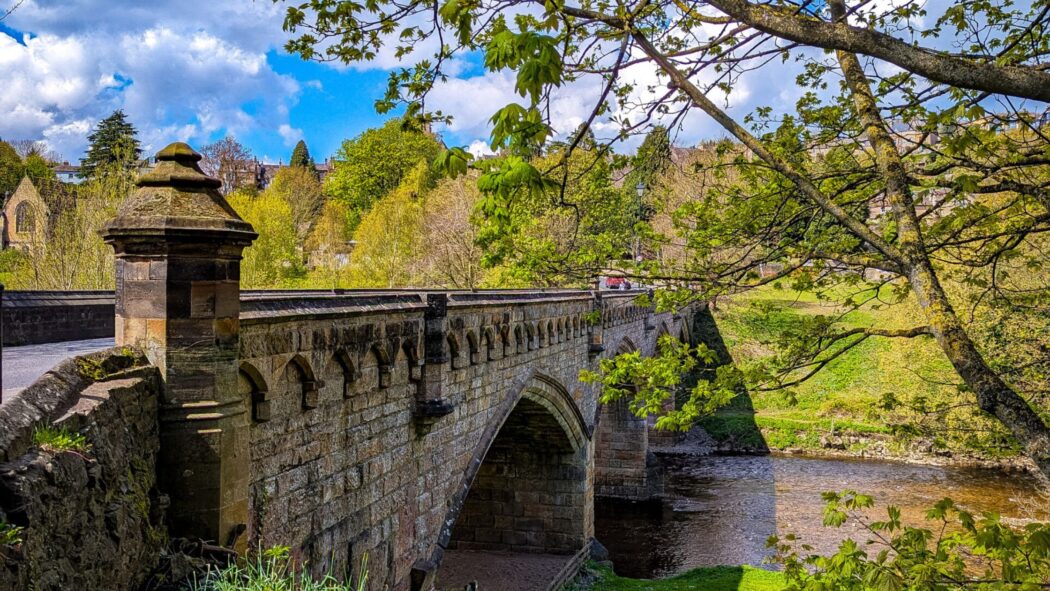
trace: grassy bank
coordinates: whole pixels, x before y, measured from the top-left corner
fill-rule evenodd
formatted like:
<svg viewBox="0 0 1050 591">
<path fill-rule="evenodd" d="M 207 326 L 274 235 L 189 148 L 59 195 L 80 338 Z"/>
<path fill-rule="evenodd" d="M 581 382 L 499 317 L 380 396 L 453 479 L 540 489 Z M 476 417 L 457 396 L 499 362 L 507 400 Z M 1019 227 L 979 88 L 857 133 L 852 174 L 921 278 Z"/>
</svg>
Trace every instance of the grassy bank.
<svg viewBox="0 0 1050 591">
<path fill-rule="evenodd" d="M 927 455 L 961 455 L 990 459 L 1012 457 L 1018 452 L 1000 426 L 981 414 L 974 405 L 964 404 L 973 399 L 958 389 L 958 378 L 936 343 L 929 337 L 909 339 L 871 338 L 839 357 L 807 381 L 786 390 L 750 392 L 750 400 L 742 400 L 702 423 L 714 438 L 740 447 L 814 451 L 832 448 L 838 451 L 890 456 Z M 842 311 L 835 302 L 822 300 L 814 294 L 770 287 L 720 301 L 714 317 L 736 364 L 745 367 L 777 353 L 776 341 L 780 335 L 797 327 L 806 317 L 839 315 Z M 867 305 L 843 318 L 842 328 L 862 327 L 901 328 L 918 324 L 919 311 L 910 301 L 892 305 Z"/>
<path fill-rule="evenodd" d="M 784 587 L 784 580 L 782 574 L 747 566 L 723 566 L 693 569 L 683 574 L 670 578 L 654 580 L 633 579 L 616 576 L 610 568 L 596 565 L 592 563 L 587 566 L 575 585 L 565 588 L 569 591 L 681 591 L 701 589 L 705 591 L 778 591 Z"/>
</svg>

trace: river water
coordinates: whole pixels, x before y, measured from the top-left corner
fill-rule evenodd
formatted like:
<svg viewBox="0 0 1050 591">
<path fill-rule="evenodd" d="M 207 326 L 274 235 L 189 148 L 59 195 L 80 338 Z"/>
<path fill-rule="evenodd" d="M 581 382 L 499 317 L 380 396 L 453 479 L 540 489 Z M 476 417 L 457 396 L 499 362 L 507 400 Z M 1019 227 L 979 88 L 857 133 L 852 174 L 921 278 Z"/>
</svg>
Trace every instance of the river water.
<svg viewBox="0 0 1050 591">
<path fill-rule="evenodd" d="M 768 456 L 663 457 L 664 499 L 642 504 L 601 499 L 596 502 L 596 538 L 609 549 L 618 575 L 639 578 L 660 578 L 701 566 L 749 564 L 761 567 L 770 553 L 764 546 L 769 535 L 794 532 L 823 555 L 834 552 L 840 540 L 848 536 L 863 542 L 866 538 L 858 526 L 847 525 L 840 529 L 823 528 L 821 492 L 853 489 L 876 497 L 875 518 L 884 519 L 886 503 L 899 506 L 905 523 L 921 526 L 924 512 L 944 496 L 950 496 L 962 507 L 973 512 L 994 511 L 1018 526 L 1028 520 L 1050 521 L 1050 503 L 1041 496 L 1032 477 L 995 471 L 862 460 Z"/>
</svg>

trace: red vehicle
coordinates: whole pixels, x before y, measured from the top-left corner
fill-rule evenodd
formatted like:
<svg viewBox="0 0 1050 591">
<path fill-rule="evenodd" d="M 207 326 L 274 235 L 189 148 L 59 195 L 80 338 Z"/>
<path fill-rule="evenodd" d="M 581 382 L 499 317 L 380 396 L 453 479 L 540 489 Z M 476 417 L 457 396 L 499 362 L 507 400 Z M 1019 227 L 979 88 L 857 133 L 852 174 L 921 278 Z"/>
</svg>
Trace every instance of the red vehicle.
<svg viewBox="0 0 1050 591">
<path fill-rule="evenodd" d="M 608 277 L 605 282 L 606 288 L 613 290 L 628 290 L 632 287 L 630 283 L 625 277 Z"/>
</svg>

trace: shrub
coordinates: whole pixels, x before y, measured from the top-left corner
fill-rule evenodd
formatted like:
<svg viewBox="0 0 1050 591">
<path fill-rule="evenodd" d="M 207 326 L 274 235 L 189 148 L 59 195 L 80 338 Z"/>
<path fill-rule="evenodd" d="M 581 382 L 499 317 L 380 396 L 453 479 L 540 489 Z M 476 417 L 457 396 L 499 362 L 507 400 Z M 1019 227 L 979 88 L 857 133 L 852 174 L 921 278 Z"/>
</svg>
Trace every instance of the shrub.
<svg viewBox="0 0 1050 591">
<path fill-rule="evenodd" d="M 277 546 L 259 552 L 252 558 L 222 569 L 211 571 L 201 580 L 195 580 L 189 589 L 193 591 L 364 591 L 368 576 L 367 565 L 367 555 L 362 558 L 359 579 L 356 584 L 338 581 L 330 572 L 317 579 L 297 568 L 291 557 L 289 547 Z"/>
<path fill-rule="evenodd" d="M 948 497 L 937 503 L 926 514 L 928 528 L 903 525 L 898 507 L 888 506 L 886 521 L 871 521 L 864 512 L 875 505 L 872 497 L 848 490 L 840 493 L 830 492 L 822 494 L 825 500 L 824 525 L 837 528 L 850 521 L 870 535 L 866 550 L 854 539 L 845 539 L 832 556 L 800 555 L 812 549 L 790 534 L 780 538 L 772 535 L 767 544 L 776 551 L 773 561 L 782 565 L 787 582 L 786 591 L 833 589 L 837 591 L 883 591 L 916 590 L 943 591 L 968 589 L 1033 591 L 1045 588 L 1050 580 L 1050 524 L 1032 523 L 1016 529 L 1003 523 L 998 515 L 990 512 L 978 517 L 958 507 Z"/>
<path fill-rule="evenodd" d="M 14 546 L 22 543 L 22 535 L 24 528 L 11 524 L 0 518 L 0 547 Z"/>
<path fill-rule="evenodd" d="M 66 429 L 49 426 L 43 426 L 35 429 L 33 436 L 34 443 L 46 451 L 56 453 L 68 451 L 85 452 L 89 450 L 90 446 L 85 437 L 78 433 L 74 433 Z"/>
</svg>

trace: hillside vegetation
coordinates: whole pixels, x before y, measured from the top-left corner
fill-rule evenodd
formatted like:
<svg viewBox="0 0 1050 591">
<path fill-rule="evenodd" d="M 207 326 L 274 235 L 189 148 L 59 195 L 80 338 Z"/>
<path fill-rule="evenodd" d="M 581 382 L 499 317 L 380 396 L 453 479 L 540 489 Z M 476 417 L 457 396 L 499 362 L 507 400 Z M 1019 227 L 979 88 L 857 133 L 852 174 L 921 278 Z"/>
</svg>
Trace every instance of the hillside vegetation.
<svg viewBox="0 0 1050 591">
<path fill-rule="evenodd" d="M 960 391 L 959 379 L 936 343 L 929 336 L 909 339 L 869 339 L 837 358 L 806 381 L 783 390 L 757 387 L 702 424 L 721 443 L 736 449 L 819 450 L 886 456 L 967 456 L 988 459 L 1016 456 L 1018 448 L 997 423 L 989 419 Z M 776 340 L 809 317 L 841 314 L 835 298 L 826 301 L 815 294 L 770 286 L 719 301 L 714 315 L 734 361 L 746 371 L 777 354 Z M 869 326 L 891 329 L 913 325 L 920 312 L 911 301 L 892 305 L 868 304 L 842 318 L 842 328 Z"/>
</svg>

